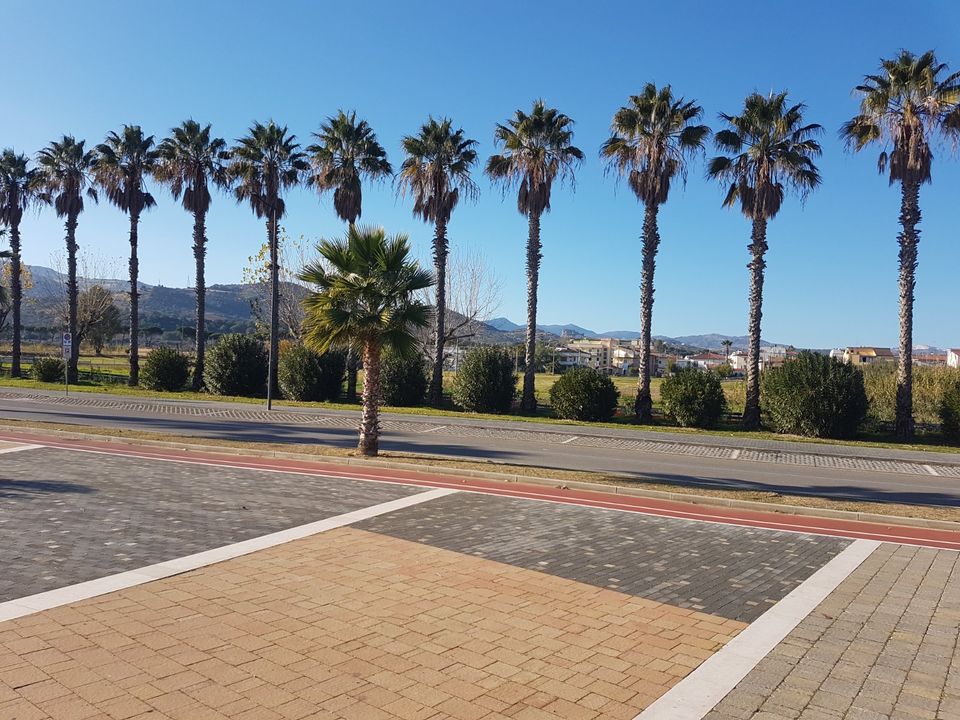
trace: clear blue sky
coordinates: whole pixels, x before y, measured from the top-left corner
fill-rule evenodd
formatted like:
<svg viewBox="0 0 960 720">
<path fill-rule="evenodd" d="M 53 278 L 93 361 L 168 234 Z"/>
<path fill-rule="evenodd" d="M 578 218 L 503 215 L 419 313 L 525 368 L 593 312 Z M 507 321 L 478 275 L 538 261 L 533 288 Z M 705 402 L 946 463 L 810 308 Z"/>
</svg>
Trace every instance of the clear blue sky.
<svg viewBox="0 0 960 720">
<path fill-rule="evenodd" d="M 0 145 L 31 153 L 66 132 L 94 143 L 124 123 L 137 123 L 159 137 L 188 116 L 209 123 L 228 141 L 239 137 L 253 120 L 277 119 L 306 142 L 321 120 L 341 107 L 356 110 L 371 123 L 397 166 L 399 140 L 431 114 L 451 116 L 490 155 L 494 124 L 540 96 L 576 120 L 575 142 L 587 153 L 574 190 L 557 188 L 543 226 L 544 254 L 540 291 L 540 322 L 572 322 L 596 330 L 637 329 L 641 209 L 625 187 L 606 174 L 597 154 L 614 111 L 647 81 L 672 84 L 676 93 L 699 100 L 714 127 L 718 111 L 736 112 L 748 92 L 785 89 L 809 105 L 808 118 L 825 126 L 822 188 L 803 205 L 791 199 L 770 227 L 763 333 L 766 339 L 816 347 L 856 344 L 896 345 L 898 192 L 876 173 L 876 152 L 850 157 L 836 139 L 836 128 L 858 108 L 850 89 L 884 57 L 903 47 L 919 52 L 932 48 L 952 67 L 960 68 L 960 5 L 949 0 L 903 3 L 786 2 L 712 3 L 674 3 L 494 2 L 173 2 L 144 4 L 121 1 L 70 3 L 0 0 L 5 56 L 18 62 L 5 76 Z M 720 208 L 721 190 L 704 181 L 701 159 L 661 212 L 661 241 L 653 332 L 670 335 L 746 332 L 748 222 L 737 212 Z M 960 346 L 960 319 L 956 295 L 960 240 L 955 220 L 960 163 L 945 150 L 937 154 L 933 185 L 924 187 L 915 330 L 916 343 Z M 499 313 L 522 323 L 525 309 L 523 253 L 527 222 L 479 173 L 480 202 L 457 209 L 450 228 L 452 246 L 482 249 L 504 282 Z M 192 285 L 191 218 L 158 188 L 159 206 L 144 217 L 140 234 L 142 280 L 174 286 Z M 246 259 L 264 240 L 264 225 L 227 196 L 217 196 L 209 220 L 209 283 L 238 282 Z M 77 237 L 83 249 L 108 258 L 122 271 L 127 250 L 125 218 L 103 202 L 83 213 Z M 365 189 L 363 220 L 410 233 L 420 255 L 427 257 L 430 228 L 411 217 L 411 202 L 396 199 L 389 184 Z M 342 232 L 329 200 L 299 189 L 288 197 L 288 232 L 316 236 Z M 62 225 L 48 209 L 24 222 L 25 260 L 42 266 L 63 253 Z"/>
</svg>

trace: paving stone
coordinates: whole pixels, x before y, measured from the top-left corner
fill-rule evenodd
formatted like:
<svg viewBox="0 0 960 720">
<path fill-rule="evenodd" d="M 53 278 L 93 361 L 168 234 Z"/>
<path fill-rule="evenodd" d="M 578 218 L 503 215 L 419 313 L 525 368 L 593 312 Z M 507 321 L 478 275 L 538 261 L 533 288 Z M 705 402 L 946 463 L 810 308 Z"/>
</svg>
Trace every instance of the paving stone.
<svg viewBox="0 0 960 720">
<path fill-rule="evenodd" d="M 361 522 L 355 527 L 538 571 L 685 608 L 690 608 L 745 622 L 754 620 L 850 544 L 843 539 L 674 519 L 570 505 L 464 493 Z"/>
<path fill-rule="evenodd" d="M 0 602 L 203 551 L 421 492 L 423 488 L 234 468 L 170 462 L 42 448 L 3 455 L 0 483 L 0 562 Z"/>
</svg>

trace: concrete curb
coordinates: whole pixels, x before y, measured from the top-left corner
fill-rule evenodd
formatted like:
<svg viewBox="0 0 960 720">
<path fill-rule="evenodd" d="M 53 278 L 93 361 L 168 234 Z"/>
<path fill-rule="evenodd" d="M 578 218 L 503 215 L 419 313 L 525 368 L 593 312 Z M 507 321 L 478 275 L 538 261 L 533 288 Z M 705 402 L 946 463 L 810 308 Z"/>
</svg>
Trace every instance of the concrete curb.
<svg viewBox="0 0 960 720">
<path fill-rule="evenodd" d="M 26 428 L 0 424 L 0 429 L 15 432 L 35 432 L 54 435 L 68 439 L 95 440 L 127 445 L 139 445 L 215 454 L 294 460 L 316 463 L 405 470 L 430 474 L 441 474 L 511 483 L 521 483 L 661 500 L 697 505 L 778 513 L 782 514 L 848 520 L 895 526 L 915 527 L 960 532 L 960 522 L 916 518 L 870 513 L 776 504 L 753 501 L 645 489 L 614 484 L 562 480 L 545 476 L 530 476 L 511 473 L 454 468 L 424 464 L 348 457 L 313 455 L 301 453 L 243 448 L 237 448 L 169 441 L 142 440 L 51 429 Z M 450 460 L 446 457 L 418 455 L 412 459 L 437 460 Z M 628 480 L 636 480 L 630 476 L 610 474 Z"/>
</svg>

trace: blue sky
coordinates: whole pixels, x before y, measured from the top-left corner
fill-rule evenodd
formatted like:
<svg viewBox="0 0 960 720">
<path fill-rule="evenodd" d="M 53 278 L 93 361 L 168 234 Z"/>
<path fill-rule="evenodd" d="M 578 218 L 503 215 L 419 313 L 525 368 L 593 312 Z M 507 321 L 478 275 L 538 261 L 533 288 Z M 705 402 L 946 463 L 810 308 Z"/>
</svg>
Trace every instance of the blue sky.
<svg viewBox="0 0 960 720">
<path fill-rule="evenodd" d="M 729 4 L 533 2 L 271 2 L 64 3 L 0 0 L 7 58 L 19 58 L 19 69 L 5 75 L 0 145 L 31 153 L 65 132 L 98 143 L 107 131 L 134 122 L 160 137 L 186 117 L 212 123 L 216 132 L 232 142 L 255 120 L 277 119 L 307 143 L 322 119 L 340 108 L 355 109 L 372 124 L 397 167 L 400 137 L 415 131 L 428 115 L 449 116 L 490 155 L 494 125 L 540 96 L 576 120 L 575 142 L 587 153 L 574 190 L 558 187 L 543 225 L 544 256 L 540 289 L 540 322 L 571 322 L 596 330 L 637 329 L 641 209 L 626 188 L 605 172 L 597 154 L 615 110 L 648 81 L 672 84 L 675 92 L 698 100 L 715 128 L 717 111 L 736 112 L 750 91 L 785 90 L 808 105 L 808 120 L 825 125 L 822 188 L 803 205 L 791 199 L 770 226 L 763 337 L 813 347 L 859 344 L 896 345 L 898 191 L 876 173 L 876 152 L 850 156 L 836 139 L 836 129 L 858 108 L 850 88 L 901 47 L 920 52 L 932 48 L 952 67 L 960 68 L 960 5 L 950 1 L 901 2 L 837 3 L 744 2 L 733 13 Z M 704 161 L 698 160 L 662 211 L 653 330 L 658 335 L 746 332 L 748 223 L 738 212 L 720 208 L 721 190 L 703 180 Z M 956 207 L 960 162 L 946 148 L 937 154 L 933 185 L 922 189 L 923 212 L 914 342 L 960 346 L 960 319 L 956 297 L 960 237 L 950 209 Z M 478 175 L 481 199 L 456 211 L 449 230 L 453 246 L 483 251 L 504 285 L 498 313 L 521 323 L 525 306 L 524 245 L 527 227 L 514 202 Z M 142 280 L 173 286 L 192 285 L 191 218 L 159 188 L 159 206 L 144 217 L 140 231 Z M 208 283 L 238 282 L 247 258 L 264 242 L 264 225 L 226 195 L 216 197 L 209 219 Z M 127 250 L 125 218 L 103 202 L 83 213 L 77 234 L 81 247 L 122 271 Z M 387 183 L 365 189 L 363 220 L 410 233 L 419 254 L 427 258 L 431 228 L 412 217 L 410 200 L 398 200 Z M 314 237 L 342 232 L 329 199 L 298 189 L 288 196 L 287 231 Z M 45 266 L 63 252 L 62 225 L 48 209 L 23 223 L 25 261 Z"/>
</svg>

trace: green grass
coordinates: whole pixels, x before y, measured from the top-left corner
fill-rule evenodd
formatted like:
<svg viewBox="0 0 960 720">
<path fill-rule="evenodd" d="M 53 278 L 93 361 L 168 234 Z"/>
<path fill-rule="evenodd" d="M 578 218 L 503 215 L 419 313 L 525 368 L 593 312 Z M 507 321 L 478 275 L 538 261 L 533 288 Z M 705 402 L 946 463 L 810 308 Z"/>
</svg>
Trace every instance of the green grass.
<svg viewBox="0 0 960 720">
<path fill-rule="evenodd" d="M 607 423 L 588 423 L 556 419 L 549 416 L 549 407 L 541 405 L 536 415 L 503 415 L 470 413 L 449 405 L 442 408 L 413 407 L 409 408 L 384 408 L 384 412 L 427 417 L 447 417 L 456 416 L 472 419 L 532 423 L 554 426 L 582 426 L 596 428 L 652 430 L 708 438 L 712 436 L 769 440 L 786 440 L 819 444 L 828 444 L 858 447 L 921 450 L 949 453 L 960 453 L 960 448 L 946 443 L 939 435 L 921 434 L 911 444 L 897 443 L 891 435 L 877 433 L 865 434 L 854 440 L 831 440 L 783 435 L 767 431 L 745 432 L 732 422 L 722 423 L 720 427 L 710 430 L 677 427 L 660 420 L 640 426 L 630 415 L 622 415 Z M 118 396 L 134 396 L 168 400 L 195 401 L 229 401 L 253 405 L 264 405 L 264 398 L 225 397 L 187 391 L 177 392 L 158 392 L 116 384 L 103 384 L 85 381 L 70 386 L 70 392 L 91 393 L 103 393 Z M 64 391 L 61 383 L 44 383 L 32 380 L 0 377 L 0 387 Z M 317 403 L 280 400 L 274 404 L 281 407 L 305 407 L 336 410 L 358 410 L 360 405 L 349 403 Z M 549 392 L 549 386 L 558 376 L 544 374 L 537 377 L 539 392 Z M 618 385 L 635 388 L 636 378 L 614 378 Z M 653 382 L 655 402 L 659 395 L 659 379 Z M 725 382 L 725 387 L 739 385 L 735 382 Z"/>
</svg>

